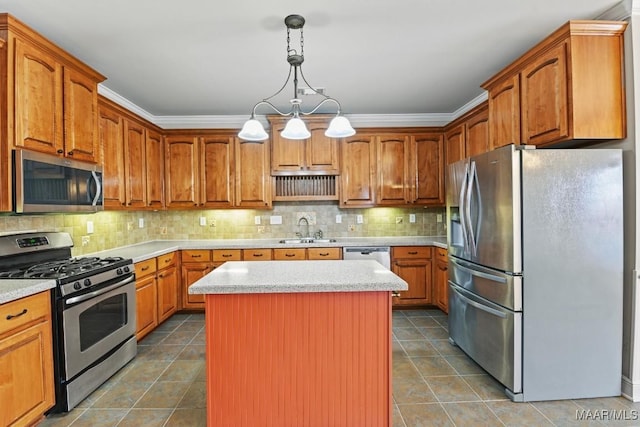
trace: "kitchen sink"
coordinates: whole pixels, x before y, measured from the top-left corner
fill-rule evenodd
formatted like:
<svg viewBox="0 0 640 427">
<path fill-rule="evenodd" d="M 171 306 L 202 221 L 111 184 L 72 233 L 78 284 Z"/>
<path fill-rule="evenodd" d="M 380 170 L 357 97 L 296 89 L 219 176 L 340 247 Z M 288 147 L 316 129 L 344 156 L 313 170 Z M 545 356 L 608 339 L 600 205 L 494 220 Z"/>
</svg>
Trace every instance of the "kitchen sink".
<svg viewBox="0 0 640 427">
<path fill-rule="evenodd" d="M 311 238 L 297 238 L 295 239 L 286 239 L 280 240 L 281 245 L 282 244 L 303 244 L 308 243 L 306 244 L 317 243 L 335 243 L 337 239 L 325 239 L 319 238 L 321 239 Z"/>
</svg>

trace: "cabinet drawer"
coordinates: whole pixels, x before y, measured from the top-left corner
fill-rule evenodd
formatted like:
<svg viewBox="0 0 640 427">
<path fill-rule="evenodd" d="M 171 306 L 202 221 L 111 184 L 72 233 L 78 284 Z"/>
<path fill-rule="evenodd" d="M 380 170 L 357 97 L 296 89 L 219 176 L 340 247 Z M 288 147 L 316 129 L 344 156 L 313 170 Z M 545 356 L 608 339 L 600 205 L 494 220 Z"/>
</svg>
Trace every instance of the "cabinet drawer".
<svg viewBox="0 0 640 427">
<path fill-rule="evenodd" d="M 211 250 L 183 250 L 181 253 L 181 262 L 206 262 L 211 261 Z"/>
<path fill-rule="evenodd" d="M 447 250 L 439 247 L 435 247 L 434 250 L 436 259 L 440 261 L 444 261 L 446 262 L 448 257 L 448 253 Z"/>
<path fill-rule="evenodd" d="M 215 249 L 217 250 L 213 250 L 213 261 L 215 262 L 238 261 L 242 260 L 242 252 L 240 249 L 224 250 L 219 250 Z"/>
<path fill-rule="evenodd" d="M 307 259 L 312 260 L 340 260 L 342 251 L 341 248 L 334 247 L 330 248 L 307 248 L 308 254 Z"/>
<path fill-rule="evenodd" d="M 174 266 L 177 262 L 178 257 L 177 256 L 177 252 L 173 252 L 168 254 L 162 255 L 157 257 L 157 269 L 159 270 L 170 267 Z"/>
<path fill-rule="evenodd" d="M 155 273 L 157 269 L 156 258 L 153 258 L 148 260 L 139 262 L 135 264 L 135 272 L 137 278 L 141 278 Z"/>
<path fill-rule="evenodd" d="M 306 250 L 303 248 L 278 248 L 273 250 L 273 256 L 274 260 L 306 260 Z"/>
<path fill-rule="evenodd" d="M 12 330 L 17 329 L 25 325 L 38 319 L 50 319 L 50 291 L 45 291 L 34 295 L 26 297 L 0 305 L 0 335 Z"/>
<path fill-rule="evenodd" d="M 420 258 L 432 258 L 432 247 L 421 246 L 409 247 L 392 247 L 392 258 L 411 258 L 415 259 Z"/>
<path fill-rule="evenodd" d="M 272 260 L 272 249 L 243 249 L 243 261 L 263 261 Z"/>
</svg>

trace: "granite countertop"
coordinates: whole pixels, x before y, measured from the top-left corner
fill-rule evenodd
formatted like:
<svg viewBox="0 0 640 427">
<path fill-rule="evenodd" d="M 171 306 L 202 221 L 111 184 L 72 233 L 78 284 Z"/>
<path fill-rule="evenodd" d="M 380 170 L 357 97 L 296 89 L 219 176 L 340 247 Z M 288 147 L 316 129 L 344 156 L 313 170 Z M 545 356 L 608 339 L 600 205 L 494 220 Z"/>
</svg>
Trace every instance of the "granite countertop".
<svg viewBox="0 0 640 427">
<path fill-rule="evenodd" d="M 370 237 L 338 238 L 331 242 L 313 243 L 280 243 L 280 239 L 219 239 L 197 240 L 159 240 L 121 247 L 84 255 L 82 256 L 93 256 L 106 257 L 119 256 L 125 258 L 131 258 L 135 263 L 179 250 L 188 249 L 247 249 L 270 248 L 321 247 L 391 246 L 435 246 L 447 249 L 445 236 L 409 236 L 407 237 Z M 46 290 L 54 288 L 56 284 L 54 280 L 27 279 L 0 279 L 0 304 L 8 302 Z M 323 269 L 327 268 L 327 264 L 323 264 Z M 320 261 L 326 263 L 330 261 Z"/>
<path fill-rule="evenodd" d="M 337 261 L 321 260 L 319 261 L 254 261 L 250 262 L 240 261 L 229 261 L 206 275 L 189 287 L 189 294 L 287 293 L 312 292 L 355 292 L 407 290 L 409 284 L 374 260 Z"/>
</svg>

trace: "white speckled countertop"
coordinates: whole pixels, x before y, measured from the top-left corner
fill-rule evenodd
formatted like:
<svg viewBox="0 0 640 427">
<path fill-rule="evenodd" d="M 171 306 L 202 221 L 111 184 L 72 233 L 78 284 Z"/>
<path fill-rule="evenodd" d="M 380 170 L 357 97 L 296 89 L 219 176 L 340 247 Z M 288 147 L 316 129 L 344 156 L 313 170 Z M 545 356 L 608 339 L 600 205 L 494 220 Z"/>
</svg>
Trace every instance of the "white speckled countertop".
<svg viewBox="0 0 640 427">
<path fill-rule="evenodd" d="M 116 256 L 131 258 L 134 262 L 138 262 L 179 250 L 186 249 L 225 249 L 244 248 L 248 249 L 263 248 L 324 247 L 388 246 L 436 246 L 447 249 L 446 237 L 440 236 L 411 236 L 407 237 L 373 237 L 337 238 L 335 242 L 319 243 L 282 244 L 279 239 L 219 239 L 197 240 L 159 240 L 111 249 L 86 255 L 103 257 Z M 8 302 L 55 287 L 55 280 L 9 279 L 0 279 L 0 304 Z M 324 263 L 329 261 L 320 261 Z"/>
<path fill-rule="evenodd" d="M 322 260 L 318 261 L 230 261 L 212 271 L 189 287 L 189 294 L 272 293 L 325 292 L 354 292 L 408 290 L 408 286 L 406 282 L 377 262 L 372 260 L 338 261 Z"/>
<path fill-rule="evenodd" d="M 2 304 L 25 297 L 54 288 L 56 285 L 56 280 L 28 279 L 4 279 L 0 281 L 0 304 Z"/>
</svg>

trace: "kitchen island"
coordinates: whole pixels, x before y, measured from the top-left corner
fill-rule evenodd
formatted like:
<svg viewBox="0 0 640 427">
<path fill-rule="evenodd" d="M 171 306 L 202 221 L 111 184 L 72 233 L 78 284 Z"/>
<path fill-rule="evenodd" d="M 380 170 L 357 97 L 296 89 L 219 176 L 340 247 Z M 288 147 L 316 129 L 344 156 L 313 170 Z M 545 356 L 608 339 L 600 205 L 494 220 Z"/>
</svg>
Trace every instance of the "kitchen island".
<svg viewBox="0 0 640 427">
<path fill-rule="evenodd" d="M 241 262 L 225 263 L 192 285 L 188 292 L 194 294 L 205 294 L 207 389 L 207 422 L 209 426 L 391 426 L 391 290 L 407 290 L 407 283 L 375 261 L 273 261 Z"/>
</svg>

